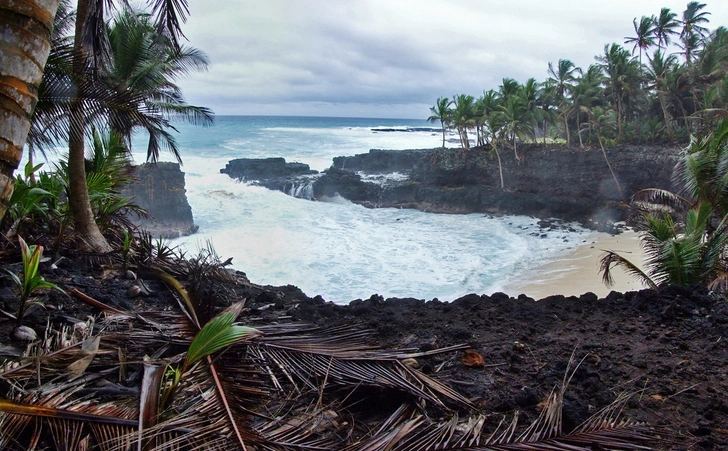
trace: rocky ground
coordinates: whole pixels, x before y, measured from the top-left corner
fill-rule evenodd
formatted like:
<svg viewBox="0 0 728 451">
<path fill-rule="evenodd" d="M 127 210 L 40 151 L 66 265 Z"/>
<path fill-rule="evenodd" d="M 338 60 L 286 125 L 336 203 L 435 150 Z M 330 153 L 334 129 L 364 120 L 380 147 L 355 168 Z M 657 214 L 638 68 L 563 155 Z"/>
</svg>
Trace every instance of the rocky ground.
<svg viewBox="0 0 728 451">
<path fill-rule="evenodd" d="M 510 414 L 519 410 L 523 424 L 534 419 L 551 389 L 562 381 L 572 354 L 582 362 L 571 381 L 565 397 L 563 419 L 566 430 L 574 427 L 625 392 L 634 394 L 625 411 L 627 418 L 657 426 L 667 426 L 684 439 L 674 449 L 728 449 L 728 301 L 703 289 L 667 288 L 657 291 L 613 293 L 602 300 L 591 294 L 575 297 L 554 296 L 538 301 L 522 296 L 516 299 L 503 294 L 481 295 L 472 294 L 450 302 L 409 299 L 383 299 L 377 296 L 337 306 L 319 297 L 310 298 L 295 287 L 261 287 L 245 283 L 226 285 L 213 284 L 209 288 L 210 295 L 227 301 L 247 297 L 247 309 L 241 319 L 252 326 L 281 322 L 308 322 L 324 328 L 343 326 L 370 330 L 372 343 L 389 348 L 403 348 L 424 351 L 463 343 L 483 357 L 483 365 L 467 366 L 463 363 L 466 353 L 461 350 L 417 359 L 412 364 L 471 399 L 486 411 Z M 147 280 L 151 295 L 131 297 L 128 290 L 135 282 L 64 259 L 53 272 L 44 266 L 44 276 L 68 290 L 74 288 L 112 306 L 124 309 L 177 308 L 171 293 L 158 281 Z M 36 309 L 28 315 L 27 324 L 42 334 L 48 321 L 70 325 L 100 311 L 60 292 L 46 293 L 45 309 Z M 14 322 L 0 318 L 0 354 L 11 354 L 24 346 L 7 339 Z M 0 284 L 1 309 L 14 312 L 16 297 L 8 281 Z"/>
</svg>

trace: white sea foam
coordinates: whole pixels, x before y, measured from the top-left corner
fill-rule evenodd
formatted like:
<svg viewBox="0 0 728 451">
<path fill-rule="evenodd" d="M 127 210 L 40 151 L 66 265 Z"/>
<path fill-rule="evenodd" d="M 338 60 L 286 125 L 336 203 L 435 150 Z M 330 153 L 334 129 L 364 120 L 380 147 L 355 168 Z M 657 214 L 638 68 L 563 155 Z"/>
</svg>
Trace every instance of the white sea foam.
<svg viewBox="0 0 728 451">
<path fill-rule="evenodd" d="M 366 120 L 301 119 L 300 123 L 282 118 L 259 118 L 255 121 L 222 117 L 213 128 L 201 129 L 180 124 L 181 134 L 178 139 L 186 175 L 187 193 L 199 230 L 197 234 L 173 241 L 193 254 L 210 239 L 222 258 L 233 257 L 233 268 L 246 272 L 253 283 L 279 285 L 294 284 L 311 296 L 319 294 L 328 300 L 341 303 L 374 295 L 450 300 L 471 292 L 489 294 L 500 289 L 508 280 L 545 261 L 557 258 L 559 254 L 588 238 L 589 231 L 539 230 L 536 219 L 525 217 L 492 218 L 482 214 L 458 215 L 433 214 L 403 209 L 367 209 L 339 198 L 318 202 L 295 198 L 260 187 L 238 183 L 219 171 L 232 158 L 284 157 L 288 161 L 304 162 L 321 171 L 331 165 L 333 157 L 367 152 L 372 148 L 395 149 L 432 148 L 441 146 L 441 134 L 428 132 L 372 132 L 372 128 L 379 126 L 388 128 L 429 125 Z M 134 150 L 136 162 L 145 161 L 145 144 L 142 137 L 136 137 Z"/>
</svg>

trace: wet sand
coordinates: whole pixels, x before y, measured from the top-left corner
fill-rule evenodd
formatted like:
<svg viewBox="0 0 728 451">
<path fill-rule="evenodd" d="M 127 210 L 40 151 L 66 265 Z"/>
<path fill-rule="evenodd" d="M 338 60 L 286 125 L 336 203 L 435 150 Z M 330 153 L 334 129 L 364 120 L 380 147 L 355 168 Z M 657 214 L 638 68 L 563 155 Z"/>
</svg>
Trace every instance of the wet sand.
<svg viewBox="0 0 728 451">
<path fill-rule="evenodd" d="M 619 268 L 614 269 L 613 276 L 615 283 L 611 288 L 606 287 L 602 282 L 599 272 L 599 260 L 606 250 L 613 250 L 642 268 L 644 253 L 640 247 L 638 234 L 633 231 L 626 231 L 618 235 L 599 233 L 590 236 L 585 243 L 569 251 L 559 258 L 529 271 L 516 281 L 513 281 L 504 287 L 504 292 L 512 296 L 524 294 L 535 299 L 539 299 L 552 295 L 578 296 L 587 292 L 596 293 L 600 298 L 605 296 L 612 290 L 622 292 L 639 290 L 646 287 Z"/>
</svg>

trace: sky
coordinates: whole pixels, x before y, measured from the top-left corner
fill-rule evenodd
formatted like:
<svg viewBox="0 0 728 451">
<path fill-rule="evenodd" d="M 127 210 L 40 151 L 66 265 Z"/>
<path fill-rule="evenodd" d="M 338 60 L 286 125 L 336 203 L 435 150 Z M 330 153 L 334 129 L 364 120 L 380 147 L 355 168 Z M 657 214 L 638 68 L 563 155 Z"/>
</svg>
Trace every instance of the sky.
<svg viewBox="0 0 728 451">
<path fill-rule="evenodd" d="M 178 82 L 190 104 L 209 107 L 219 115 L 286 115 L 425 119 L 438 97 L 468 94 L 478 97 L 487 89 L 497 89 L 505 76 L 523 83 L 531 76 L 540 82 L 547 78 L 548 63 L 567 58 L 585 70 L 606 45 L 614 42 L 624 44 L 625 37 L 635 35 L 632 19 L 659 14 L 661 7 L 668 7 L 681 17 L 687 1 L 616 0 L 274 0 L 190 0 L 190 16 L 183 30 L 191 45 L 205 52 L 210 60 L 209 71 L 188 76 Z M 728 25 L 728 0 L 704 0 L 710 19 L 709 29 Z"/>
</svg>

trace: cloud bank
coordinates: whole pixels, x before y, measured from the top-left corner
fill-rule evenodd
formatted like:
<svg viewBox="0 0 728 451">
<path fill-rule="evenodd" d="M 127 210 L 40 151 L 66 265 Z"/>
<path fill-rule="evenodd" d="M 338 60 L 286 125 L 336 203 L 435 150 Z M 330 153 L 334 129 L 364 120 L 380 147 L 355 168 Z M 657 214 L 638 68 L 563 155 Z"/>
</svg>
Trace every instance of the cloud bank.
<svg viewBox="0 0 728 451">
<path fill-rule="evenodd" d="M 250 1 L 207 0 L 190 2 L 191 16 L 183 29 L 191 44 L 207 53 L 211 64 L 208 72 L 196 74 L 179 81 L 189 103 L 211 107 L 218 114 L 302 115 L 368 117 L 425 118 L 437 97 L 463 93 L 479 96 L 484 89 L 497 89 L 505 76 L 523 82 L 531 76 L 540 81 L 546 80 L 548 63 L 568 58 L 584 69 L 594 62 L 594 56 L 602 52 L 605 44 L 615 42 L 623 44 L 624 37 L 633 35 L 632 19 L 644 15 L 657 15 L 662 7 L 668 7 L 681 16 L 687 2 L 631 1 L 509 0 L 397 0 L 282 0 Z M 707 2 L 711 29 L 728 24 L 728 2 Z"/>
</svg>

